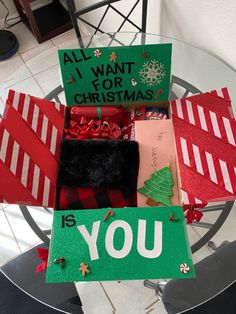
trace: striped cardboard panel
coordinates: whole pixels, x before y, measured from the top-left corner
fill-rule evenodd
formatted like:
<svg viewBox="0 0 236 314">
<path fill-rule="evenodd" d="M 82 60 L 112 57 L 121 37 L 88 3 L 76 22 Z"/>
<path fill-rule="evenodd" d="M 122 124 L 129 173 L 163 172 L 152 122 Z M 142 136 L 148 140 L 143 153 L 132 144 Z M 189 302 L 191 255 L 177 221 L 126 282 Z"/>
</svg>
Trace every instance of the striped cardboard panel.
<svg viewBox="0 0 236 314">
<path fill-rule="evenodd" d="M 230 100 L 227 88 L 221 90 L 177 100 L 171 102 L 171 109 L 174 127 L 175 136 L 181 182 L 182 194 L 184 203 L 194 203 L 215 201 L 236 199 L 236 163 L 235 159 L 236 149 L 236 124 L 231 114 Z"/>
<path fill-rule="evenodd" d="M 53 207 L 56 187 L 57 165 L 59 157 L 59 147 L 62 136 L 64 119 L 64 106 L 50 101 L 15 92 L 11 90 L 9 94 L 6 107 L 4 113 L 4 117 L 0 125 L 0 167 L 2 175 L 0 179 L 1 198 L 4 202 L 38 206 Z"/>
</svg>

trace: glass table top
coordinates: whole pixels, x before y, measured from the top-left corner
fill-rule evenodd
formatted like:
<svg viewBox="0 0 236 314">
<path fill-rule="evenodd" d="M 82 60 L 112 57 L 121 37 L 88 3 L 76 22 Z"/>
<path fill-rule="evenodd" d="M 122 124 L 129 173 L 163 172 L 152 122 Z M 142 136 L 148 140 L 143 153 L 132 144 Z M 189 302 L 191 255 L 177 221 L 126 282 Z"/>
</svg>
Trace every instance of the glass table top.
<svg viewBox="0 0 236 314">
<path fill-rule="evenodd" d="M 224 87 L 228 87 L 231 98 L 234 111 L 236 110 L 236 75 L 235 71 L 221 60 L 203 50 L 178 40 L 152 34 L 122 33 L 114 34 L 102 34 L 84 38 L 83 41 L 85 46 L 96 47 L 128 45 L 172 43 L 172 72 L 171 98 L 178 98 L 200 92 L 205 92 Z M 231 202 L 225 210 L 225 204 L 218 204 L 218 210 L 211 208 L 204 213 L 204 217 L 201 224 L 188 225 L 187 228 L 190 244 L 192 246 L 194 263 L 197 263 L 207 256 L 214 252 L 215 246 L 219 246 L 226 240 L 231 242 L 236 240 L 235 221 L 236 223 L 236 208 Z M 21 215 L 37 236 L 32 239 L 31 246 L 37 244 L 40 239 L 45 242 L 49 243 L 50 233 L 50 227 L 52 220 L 52 210 L 46 210 L 42 208 L 24 207 L 14 206 L 14 210 L 10 211 L 12 216 L 17 215 Z M 61 81 L 57 53 L 57 48 L 55 47 L 25 63 L 33 76 L 38 76 L 39 67 L 42 71 L 50 65 L 58 70 L 58 80 L 49 80 L 45 75 L 45 82 L 48 86 L 48 93 L 51 99 L 55 94 L 51 93 L 61 85 Z M 76 48 L 80 46 L 77 41 L 70 41 L 62 44 L 60 48 Z M 65 103 L 65 97 L 61 87 L 56 94 L 61 103 Z M 213 297 L 216 293 L 210 293 L 206 290 L 206 299 Z M 209 233 L 217 223 L 217 229 L 208 237 L 205 236 Z M 222 282 L 220 290 L 225 289 L 229 282 Z M 158 290 L 157 286 L 148 283 L 146 284 Z M 154 292 L 143 286 L 143 291 Z M 46 217 L 47 223 L 42 222 L 42 217 Z M 21 238 L 21 233 L 18 232 L 17 237 Z M 158 281 L 153 279 L 152 283 L 156 283 Z M 226 214 L 219 218 L 226 210 Z M 21 68 L 16 72 L 20 73 Z M 43 229 L 48 229 L 44 233 Z M 209 245 L 208 241 L 212 241 Z"/>
</svg>

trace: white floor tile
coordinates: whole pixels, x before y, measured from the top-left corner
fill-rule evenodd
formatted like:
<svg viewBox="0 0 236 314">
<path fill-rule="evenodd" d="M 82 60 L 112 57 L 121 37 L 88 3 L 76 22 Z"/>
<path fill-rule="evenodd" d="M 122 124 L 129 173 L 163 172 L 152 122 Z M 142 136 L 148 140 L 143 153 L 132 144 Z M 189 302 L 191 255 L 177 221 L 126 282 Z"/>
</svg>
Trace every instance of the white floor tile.
<svg viewBox="0 0 236 314">
<path fill-rule="evenodd" d="M 0 266 L 6 263 L 6 262 L 14 257 L 20 253 L 19 247 L 18 247 L 11 230 L 7 220 L 3 211 L 2 209 L 0 212 Z"/>
<path fill-rule="evenodd" d="M 17 82 L 22 80 L 30 76 L 31 74 L 27 68 L 25 66 L 23 61 L 19 55 L 18 54 L 13 57 L 7 60 L 3 61 L 0 62 L 0 85 L 5 84 L 14 84 L 17 80 Z"/>
<path fill-rule="evenodd" d="M 32 77 L 32 75 L 31 73 L 25 65 L 24 65 L 22 66 L 21 66 L 10 75 L 7 78 L 0 86 L 2 87 L 0 88 L 5 88 L 5 89 L 9 87 L 10 86 L 14 85 L 28 78 Z"/>
<path fill-rule="evenodd" d="M 1 97 L 0 98 L 0 113 L 2 116 L 4 109 L 5 105 Z"/>
<path fill-rule="evenodd" d="M 26 65 L 27 67 L 31 72 L 34 75 L 44 71 L 58 64 L 59 64 L 58 52 L 58 48 L 56 47 L 54 47 L 42 53 L 38 56 L 26 62 Z"/>
<path fill-rule="evenodd" d="M 47 70 L 35 75 L 35 78 L 42 89 L 46 95 L 50 92 L 55 88 L 60 85 L 61 85 L 60 76 L 60 70 L 58 65 L 52 67 Z"/>
<path fill-rule="evenodd" d="M 19 44 L 19 53 L 23 53 L 24 52 L 32 49 L 39 46 L 39 44 L 35 38 L 30 30 L 25 26 L 24 26 L 19 29 L 15 29 L 14 33 L 18 40 Z"/>
<path fill-rule="evenodd" d="M 54 46 L 50 40 L 48 41 L 43 43 L 39 45 L 34 48 L 29 50 L 22 53 L 21 52 L 21 56 L 25 63 L 26 62 L 27 62 L 33 58 L 37 57 L 38 56 L 48 50 L 54 47 Z"/>
<path fill-rule="evenodd" d="M 14 32 L 20 29 L 20 28 L 24 28 L 25 26 L 26 25 L 22 22 L 18 23 L 15 25 L 10 27 L 12 28 L 9 29 L 5 29 L 7 30 L 11 30 L 9 31 Z M 9 22 L 10 25 L 14 24 L 14 23 L 18 21 L 16 20 L 12 21 L 11 23 Z"/>
<path fill-rule="evenodd" d="M 103 289 L 100 283 L 98 282 L 79 282 L 75 284 L 82 303 L 82 308 L 84 313 L 87 314 L 112 314 L 114 310 Z"/>
<path fill-rule="evenodd" d="M 143 285 L 143 281 L 139 280 L 123 281 L 119 282 L 115 281 L 111 281 L 101 282 L 112 303 L 115 309 L 116 313 L 128 313 L 141 314 L 146 312 L 149 308 L 152 303 L 154 305 L 150 308 L 154 308 L 157 312 L 158 304 L 160 301 L 155 295 L 155 291 L 148 288 Z"/>
<path fill-rule="evenodd" d="M 20 210 L 19 206 L 17 205 L 8 205 L 4 210 L 7 216 L 9 222 L 19 245 L 19 246 L 22 252 L 23 251 L 27 249 L 33 245 L 39 242 L 40 240 L 33 231 L 26 221 Z"/>
<path fill-rule="evenodd" d="M 45 95 L 40 87 L 33 77 L 31 77 L 8 87 L 0 91 L 1 94 L 0 95 L 3 99 L 4 100 L 6 99 L 8 92 L 9 89 L 12 89 L 18 91 L 18 92 L 27 93 L 34 96 L 44 98 Z"/>
<path fill-rule="evenodd" d="M 52 41 L 55 46 L 58 46 L 65 43 L 69 41 L 76 40 L 77 37 L 76 36 L 74 29 L 73 29 L 71 30 L 70 30 L 56 37 L 52 38 Z"/>
</svg>

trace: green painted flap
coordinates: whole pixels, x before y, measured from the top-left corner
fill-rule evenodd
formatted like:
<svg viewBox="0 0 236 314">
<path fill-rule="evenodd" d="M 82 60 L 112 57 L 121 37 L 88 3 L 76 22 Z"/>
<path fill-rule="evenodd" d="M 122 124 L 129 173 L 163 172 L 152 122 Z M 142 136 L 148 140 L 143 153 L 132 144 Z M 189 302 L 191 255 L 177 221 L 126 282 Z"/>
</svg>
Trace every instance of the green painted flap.
<svg viewBox="0 0 236 314">
<path fill-rule="evenodd" d="M 145 45 L 95 48 L 75 49 L 70 49 L 58 50 L 61 70 L 66 97 L 67 105 L 82 104 L 93 104 L 137 102 L 164 100 L 168 100 L 170 80 L 171 54 L 172 44 L 157 44 L 155 45 Z"/>
<path fill-rule="evenodd" d="M 186 233 L 186 226 L 182 206 L 174 207 L 125 208 L 112 209 L 114 216 L 110 216 L 104 221 L 104 217 L 110 209 L 54 211 L 53 229 L 47 273 L 47 282 L 99 281 L 106 280 L 120 280 L 174 278 L 191 278 L 195 275 L 188 241 Z M 84 277 L 80 271 L 81 263 L 87 264 L 89 272 Z M 61 257 L 65 259 L 63 267 L 60 263 L 52 262 Z"/>
</svg>

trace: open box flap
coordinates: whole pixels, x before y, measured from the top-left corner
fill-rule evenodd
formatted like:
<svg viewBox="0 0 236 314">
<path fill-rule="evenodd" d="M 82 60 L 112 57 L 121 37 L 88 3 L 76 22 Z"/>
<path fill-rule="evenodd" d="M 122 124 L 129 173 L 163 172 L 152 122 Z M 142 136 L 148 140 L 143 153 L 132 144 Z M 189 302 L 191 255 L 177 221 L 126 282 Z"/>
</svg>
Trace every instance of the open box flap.
<svg viewBox="0 0 236 314">
<path fill-rule="evenodd" d="M 59 148 L 63 133 L 64 117 L 64 106 L 60 104 L 21 93 L 20 94 L 10 89 L 5 109 L 3 118 L 0 125 L 0 169 L 1 173 L 0 180 L 0 200 L 9 203 L 13 203 L 38 206 L 53 207 L 56 188 L 57 168 L 57 164 L 59 157 Z"/>
<path fill-rule="evenodd" d="M 231 103 L 227 89 L 224 88 L 220 90 L 176 100 L 171 102 L 171 110 L 174 128 L 179 170 L 183 199 L 184 203 L 195 203 L 232 200 L 236 199 L 236 162 L 235 158 L 236 150 L 236 122 L 232 115 Z"/>
</svg>

